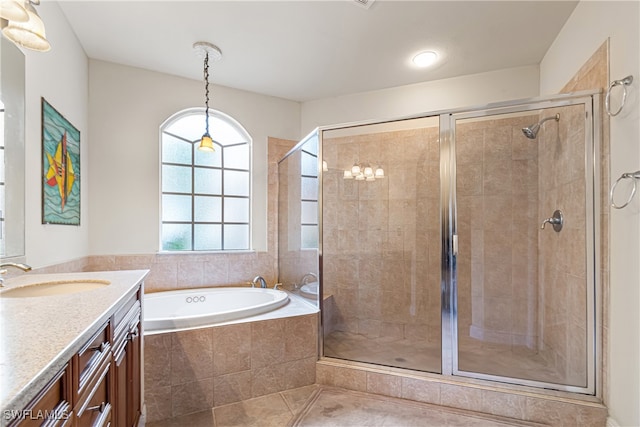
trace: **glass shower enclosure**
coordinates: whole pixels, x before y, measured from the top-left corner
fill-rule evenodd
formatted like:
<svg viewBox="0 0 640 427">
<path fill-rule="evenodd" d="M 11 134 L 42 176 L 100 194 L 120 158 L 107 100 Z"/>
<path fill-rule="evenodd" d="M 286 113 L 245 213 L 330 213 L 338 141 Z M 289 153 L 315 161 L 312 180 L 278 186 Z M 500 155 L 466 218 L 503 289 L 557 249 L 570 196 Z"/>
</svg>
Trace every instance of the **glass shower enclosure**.
<svg viewBox="0 0 640 427">
<path fill-rule="evenodd" d="M 321 356 L 452 376 L 461 376 L 591 394 L 595 393 L 598 379 L 600 329 L 599 290 L 599 170 L 600 95 L 586 92 L 548 98 L 508 102 L 476 108 L 437 112 L 402 119 L 317 128 L 280 162 L 280 275 L 288 274 L 291 265 L 305 265 L 291 277 L 313 272 L 319 279 L 322 332 Z M 296 264 L 287 259 L 282 249 L 297 246 L 303 251 Z M 290 186 L 293 179 L 305 194 L 288 191 L 283 203 L 283 186 Z M 282 233 L 282 226 L 299 233 Z M 295 175 L 282 173 L 297 168 Z"/>
</svg>

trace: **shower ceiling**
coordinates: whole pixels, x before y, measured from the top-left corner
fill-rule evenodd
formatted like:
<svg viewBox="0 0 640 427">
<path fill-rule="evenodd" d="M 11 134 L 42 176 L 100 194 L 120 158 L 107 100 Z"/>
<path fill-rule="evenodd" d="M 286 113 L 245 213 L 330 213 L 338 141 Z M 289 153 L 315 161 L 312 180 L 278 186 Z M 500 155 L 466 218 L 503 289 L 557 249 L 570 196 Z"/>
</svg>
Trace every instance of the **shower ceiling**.
<svg viewBox="0 0 640 427">
<path fill-rule="evenodd" d="M 570 1 L 404 1 L 378 0 L 367 10 L 350 0 L 330 1 L 132 1 L 59 0 L 59 4 L 89 58 L 107 61 L 200 80 L 201 76 L 199 58 L 194 57 L 191 47 L 195 41 L 205 40 L 220 46 L 225 58 L 212 69 L 212 83 L 298 101 L 305 101 L 507 68 L 538 64 L 578 2 Z M 409 66 L 412 56 L 423 50 L 437 50 L 444 59 L 431 68 L 419 69 Z M 52 34 L 52 51 L 60 47 Z"/>
</svg>

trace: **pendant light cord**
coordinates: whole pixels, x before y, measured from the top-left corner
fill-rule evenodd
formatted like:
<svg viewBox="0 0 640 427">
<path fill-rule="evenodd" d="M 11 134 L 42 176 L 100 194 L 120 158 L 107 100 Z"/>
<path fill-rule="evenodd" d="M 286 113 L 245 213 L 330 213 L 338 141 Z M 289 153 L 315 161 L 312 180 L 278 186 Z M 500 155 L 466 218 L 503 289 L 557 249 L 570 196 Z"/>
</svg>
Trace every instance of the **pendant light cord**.
<svg viewBox="0 0 640 427">
<path fill-rule="evenodd" d="M 204 69 L 205 91 L 205 122 L 206 130 L 205 135 L 209 135 L 209 89 L 209 54 L 210 53 L 206 52 L 204 62 Z"/>
</svg>

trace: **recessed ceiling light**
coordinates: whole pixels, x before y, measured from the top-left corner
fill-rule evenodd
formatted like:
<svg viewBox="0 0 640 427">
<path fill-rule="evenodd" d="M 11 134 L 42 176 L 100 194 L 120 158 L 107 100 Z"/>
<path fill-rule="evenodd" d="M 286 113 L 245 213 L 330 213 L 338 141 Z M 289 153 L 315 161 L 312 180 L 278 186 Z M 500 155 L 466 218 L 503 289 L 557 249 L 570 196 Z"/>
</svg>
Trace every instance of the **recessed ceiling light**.
<svg viewBox="0 0 640 427">
<path fill-rule="evenodd" d="M 415 66 L 423 68 L 429 66 L 433 64 L 437 61 L 438 56 L 436 52 L 430 51 L 424 51 L 419 53 L 413 57 L 412 61 Z"/>
</svg>

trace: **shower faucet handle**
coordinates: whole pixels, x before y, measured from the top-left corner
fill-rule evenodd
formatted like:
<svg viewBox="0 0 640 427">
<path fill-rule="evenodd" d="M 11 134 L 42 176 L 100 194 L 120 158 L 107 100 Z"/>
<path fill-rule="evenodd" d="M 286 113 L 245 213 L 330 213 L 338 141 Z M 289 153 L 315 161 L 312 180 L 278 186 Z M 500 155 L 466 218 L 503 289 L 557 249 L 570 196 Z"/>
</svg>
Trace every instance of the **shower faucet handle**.
<svg viewBox="0 0 640 427">
<path fill-rule="evenodd" d="M 548 218 L 543 221 L 541 225 L 541 229 L 545 229 L 546 224 L 548 223 L 552 225 L 553 225 L 553 227 L 554 231 L 559 232 L 563 229 L 564 219 L 562 211 L 558 210 L 555 210 L 552 217 Z"/>
</svg>

